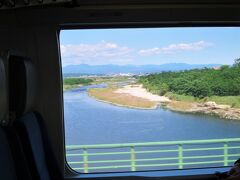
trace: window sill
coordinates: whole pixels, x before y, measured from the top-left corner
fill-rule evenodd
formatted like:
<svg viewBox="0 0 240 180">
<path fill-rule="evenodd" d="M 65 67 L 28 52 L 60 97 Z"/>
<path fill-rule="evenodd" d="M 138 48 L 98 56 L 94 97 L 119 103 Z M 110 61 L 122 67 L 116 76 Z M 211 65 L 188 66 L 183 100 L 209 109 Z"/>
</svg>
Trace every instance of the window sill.
<svg viewBox="0 0 240 180">
<path fill-rule="evenodd" d="M 184 178 L 191 179 L 204 179 L 209 177 L 213 177 L 214 173 L 218 171 L 219 172 L 224 172 L 229 170 L 229 167 L 226 167 L 222 168 L 210 168 L 196 169 L 178 170 L 158 171 L 139 172 L 135 172 L 109 173 L 102 173 L 88 174 L 70 175 L 64 178 L 68 180 L 72 179 L 76 179 L 95 178 L 113 178 L 113 177 L 122 179 L 130 177 L 135 177 L 140 179 L 144 178 L 156 178 L 154 177 L 162 178 L 167 179 L 165 178 L 172 179 L 180 179 Z"/>
</svg>

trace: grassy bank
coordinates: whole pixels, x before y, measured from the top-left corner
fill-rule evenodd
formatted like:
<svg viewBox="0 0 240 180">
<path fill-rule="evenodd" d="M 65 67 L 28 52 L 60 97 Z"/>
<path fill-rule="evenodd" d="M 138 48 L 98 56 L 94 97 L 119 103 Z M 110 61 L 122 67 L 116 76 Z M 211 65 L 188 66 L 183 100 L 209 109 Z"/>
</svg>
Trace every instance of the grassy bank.
<svg viewBox="0 0 240 180">
<path fill-rule="evenodd" d="M 64 83 L 63 88 L 64 91 L 74 89 L 80 86 L 81 85 L 65 85 Z"/>
<path fill-rule="evenodd" d="M 218 104 L 230 105 L 231 107 L 236 108 L 240 108 L 240 96 L 221 96 L 223 97 L 217 96 L 211 96 L 213 97 L 209 97 L 209 101 L 214 101 Z"/>
<path fill-rule="evenodd" d="M 89 95 L 99 100 L 103 101 L 117 105 L 123 106 L 136 108 L 151 109 L 156 107 L 157 103 L 152 101 L 147 100 L 142 98 L 136 97 L 126 94 L 115 93 L 116 89 L 117 88 L 100 88 L 102 89 L 96 88 L 98 89 L 90 89 L 88 92 Z"/>
<path fill-rule="evenodd" d="M 93 83 L 93 80 L 88 78 L 64 78 L 63 90 L 66 91 L 64 90 L 68 90 L 76 88 L 82 85 L 89 85 Z"/>
<path fill-rule="evenodd" d="M 103 84 L 108 84 L 108 86 L 117 85 L 119 83 L 129 82 L 130 80 L 133 81 L 136 79 L 134 78 L 127 77 L 121 76 L 117 76 L 115 77 L 97 77 L 93 78 L 94 82 L 94 84 L 100 84 L 105 83 Z"/>
<path fill-rule="evenodd" d="M 196 102 L 201 103 L 209 101 L 213 101 L 220 105 L 228 105 L 234 108 L 240 108 L 240 96 L 214 96 L 202 98 L 202 99 L 191 96 L 185 95 L 181 95 L 170 92 L 169 92 L 164 95 L 168 97 L 172 100 L 179 101 L 187 103 L 192 103 Z"/>
<path fill-rule="evenodd" d="M 117 77 L 111 77 L 105 76 L 107 77 L 99 77 L 79 78 L 75 77 L 69 78 L 64 78 L 64 85 L 63 87 L 64 91 L 77 88 L 80 86 L 95 84 L 107 84 L 109 86 L 117 86 L 120 82 L 120 84 L 122 83 L 135 82 L 135 78 L 129 77 L 115 76 Z"/>
</svg>

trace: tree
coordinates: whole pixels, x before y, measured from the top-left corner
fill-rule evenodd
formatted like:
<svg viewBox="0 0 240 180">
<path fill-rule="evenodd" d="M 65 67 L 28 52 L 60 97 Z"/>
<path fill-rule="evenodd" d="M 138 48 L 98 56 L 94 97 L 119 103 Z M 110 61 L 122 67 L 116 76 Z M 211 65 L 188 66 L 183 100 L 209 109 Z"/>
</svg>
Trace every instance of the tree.
<svg viewBox="0 0 240 180">
<path fill-rule="evenodd" d="M 240 67 L 240 58 L 238 58 L 234 60 L 234 66 L 236 67 Z"/>
<path fill-rule="evenodd" d="M 239 78 L 240 70 L 240 58 L 235 61 L 235 66 L 222 66 L 220 70 L 210 69 L 197 69 L 189 70 L 174 72 L 170 72 L 158 73 L 140 77 L 141 82 L 144 86 L 147 89 L 154 94 L 163 95 L 167 92 L 175 93 L 181 95 L 188 95 L 200 98 L 208 97 L 213 95 L 222 96 L 236 96 L 240 95 L 240 76 Z"/>
<path fill-rule="evenodd" d="M 229 68 L 229 65 L 223 65 L 219 68 L 222 70 L 225 70 Z"/>
<path fill-rule="evenodd" d="M 211 94 L 209 84 L 207 82 L 199 80 L 194 80 L 190 89 L 191 95 L 195 97 L 203 98 L 209 96 Z"/>
<path fill-rule="evenodd" d="M 165 83 L 162 83 L 160 86 L 160 95 L 162 96 L 166 94 L 169 90 L 169 86 Z"/>
</svg>

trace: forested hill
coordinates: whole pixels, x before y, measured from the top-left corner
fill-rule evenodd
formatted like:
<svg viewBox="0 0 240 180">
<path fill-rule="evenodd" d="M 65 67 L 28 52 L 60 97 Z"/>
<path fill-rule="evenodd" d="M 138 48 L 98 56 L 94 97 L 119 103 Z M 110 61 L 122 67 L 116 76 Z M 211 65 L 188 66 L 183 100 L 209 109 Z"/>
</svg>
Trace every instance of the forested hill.
<svg viewBox="0 0 240 180">
<path fill-rule="evenodd" d="M 226 66 L 222 66 L 218 69 L 207 68 L 203 69 L 197 69 L 178 72 L 164 72 L 140 77 L 139 82 L 143 84 L 145 88 L 147 88 L 151 92 L 157 94 L 163 95 L 168 92 L 172 92 L 178 94 L 184 95 L 188 95 L 200 98 L 212 96 L 214 95 L 219 96 L 233 96 L 240 95 L 240 64 L 236 64 L 232 67 Z"/>
</svg>

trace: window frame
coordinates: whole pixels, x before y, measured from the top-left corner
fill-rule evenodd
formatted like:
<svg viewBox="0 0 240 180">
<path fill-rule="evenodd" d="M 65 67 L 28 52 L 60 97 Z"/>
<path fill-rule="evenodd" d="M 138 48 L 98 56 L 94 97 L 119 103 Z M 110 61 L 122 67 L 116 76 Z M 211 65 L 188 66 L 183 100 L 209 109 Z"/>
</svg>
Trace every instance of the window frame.
<svg viewBox="0 0 240 180">
<path fill-rule="evenodd" d="M 114 172 L 106 172 L 82 173 L 76 171 L 71 168 L 67 161 L 66 155 L 65 132 L 64 108 L 63 85 L 63 80 L 62 65 L 61 54 L 59 54 L 60 60 L 61 76 L 62 90 L 61 88 L 62 94 L 62 103 L 63 125 L 64 133 L 63 131 L 64 139 L 64 157 L 65 165 L 64 163 L 65 171 L 65 179 L 69 180 L 76 179 L 85 179 L 92 178 L 96 179 L 107 178 L 111 179 L 114 178 L 122 179 L 124 180 L 130 177 L 136 177 L 137 179 L 144 180 L 149 178 L 168 179 L 194 179 L 198 178 L 202 179 L 207 179 L 214 176 L 214 172 L 224 172 L 228 171 L 230 166 L 226 167 L 212 167 L 194 168 L 186 169 L 178 170 L 180 169 L 164 170 L 151 170 L 131 172 L 132 171 Z M 60 35 L 61 31 L 68 30 L 89 30 L 93 29 L 95 30 L 100 29 L 98 30 L 105 29 L 130 29 L 153 28 L 194 28 L 209 27 L 207 28 L 216 27 L 222 28 L 225 27 L 231 27 L 235 28 L 236 27 L 240 28 L 240 21 L 238 22 L 219 22 L 215 23 L 211 22 L 198 23 L 200 22 L 195 23 L 191 22 L 191 23 L 182 22 L 168 23 L 158 23 L 154 22 L 149 23 L 145 22 L 135 23 L 123 23 L 125 22 L 117 23 L 87 23 L 71 24 L 67 24 L 61 25 L 57 31 L 59 52 L 61 52 L 60 47 Z M 198 171 L 198 173 L 192 173 Z"/>
</svg>

